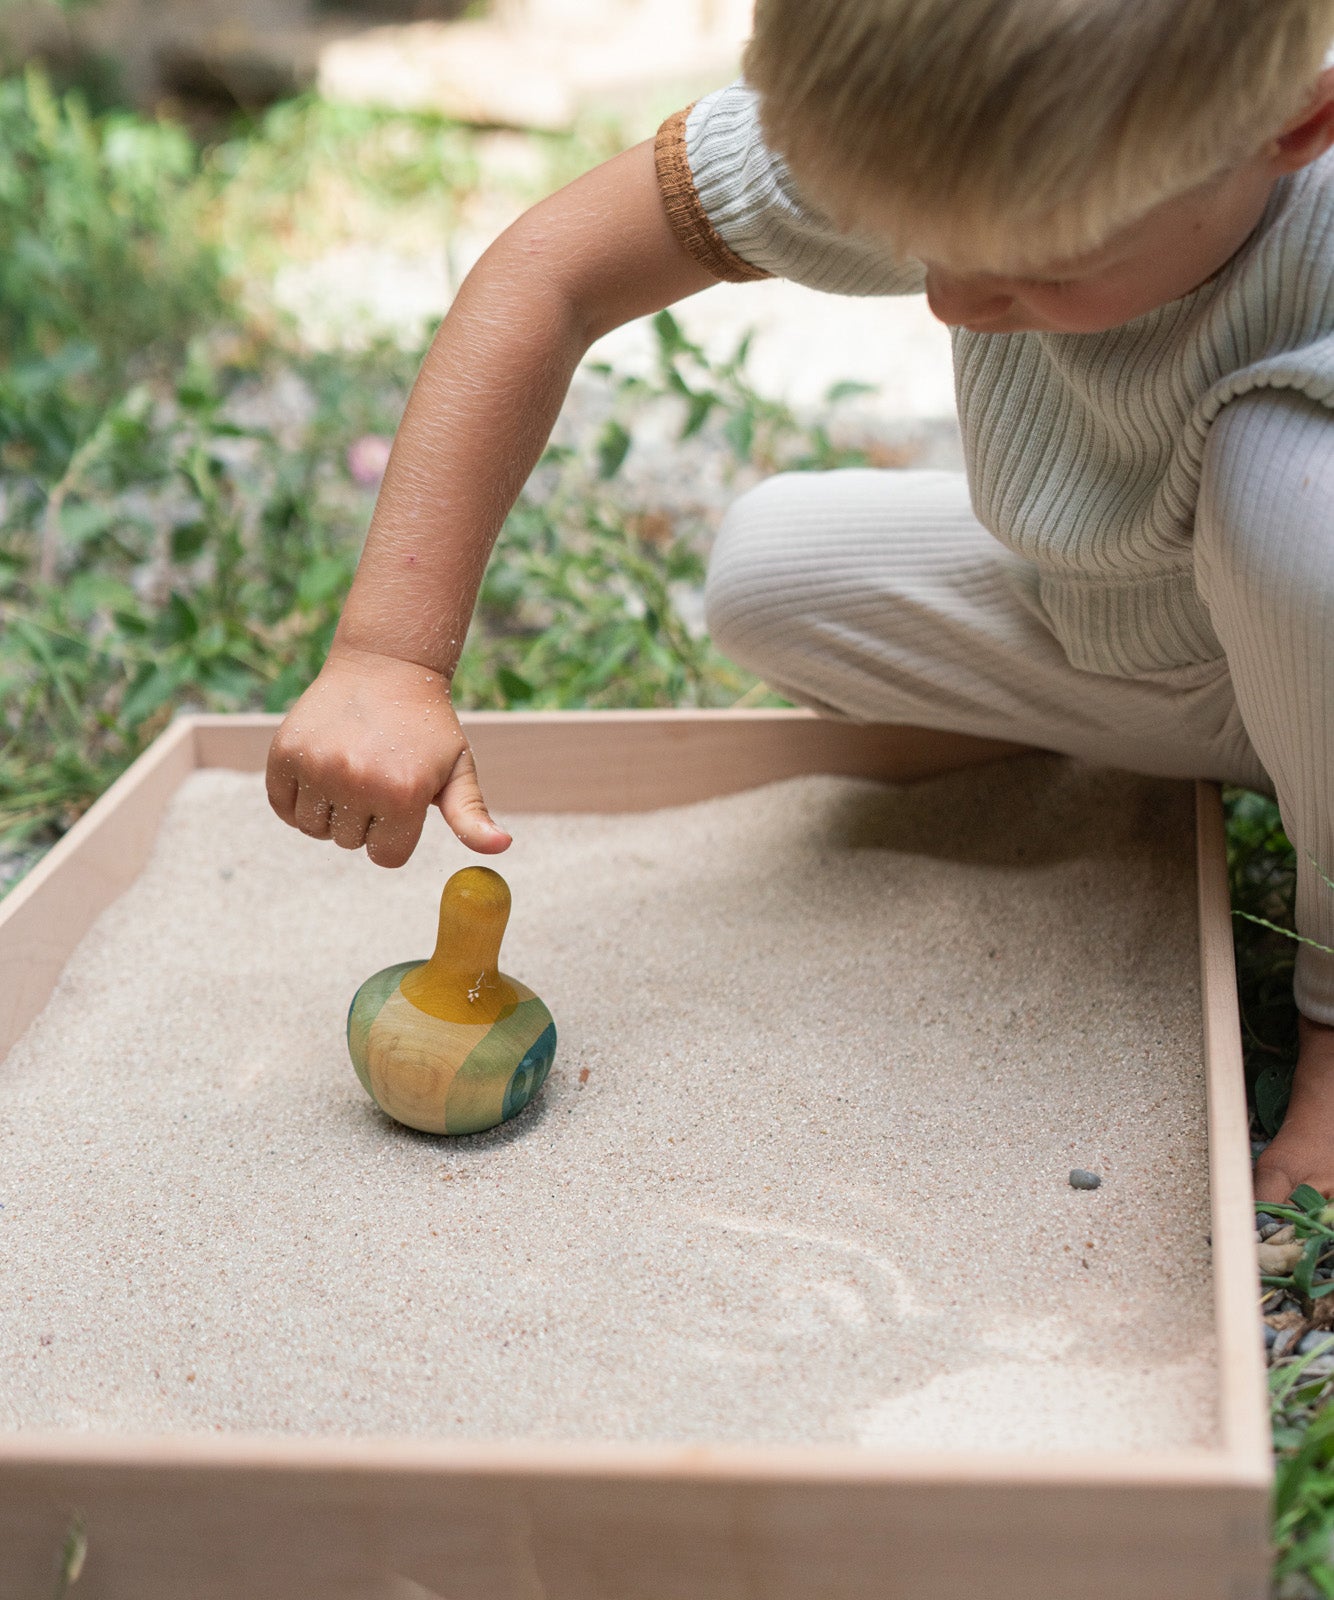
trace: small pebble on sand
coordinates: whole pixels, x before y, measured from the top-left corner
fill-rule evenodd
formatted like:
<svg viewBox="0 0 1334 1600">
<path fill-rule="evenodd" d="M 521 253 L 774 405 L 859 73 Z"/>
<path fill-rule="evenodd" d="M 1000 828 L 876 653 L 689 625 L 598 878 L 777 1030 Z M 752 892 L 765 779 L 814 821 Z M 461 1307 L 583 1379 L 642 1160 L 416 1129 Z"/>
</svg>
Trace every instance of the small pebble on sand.
<svg viewBox="0 0 1334 1600">
<path fill-rule="evenodd" d="M 1070 1187 L 1080 1190 L 1093 1190 L 1101 1187 L 1102 1179 L 1098 1174 L 1082 1169 L 1077 1168 L 1070 1171 L 1069 1178 Z"/>
</svg>

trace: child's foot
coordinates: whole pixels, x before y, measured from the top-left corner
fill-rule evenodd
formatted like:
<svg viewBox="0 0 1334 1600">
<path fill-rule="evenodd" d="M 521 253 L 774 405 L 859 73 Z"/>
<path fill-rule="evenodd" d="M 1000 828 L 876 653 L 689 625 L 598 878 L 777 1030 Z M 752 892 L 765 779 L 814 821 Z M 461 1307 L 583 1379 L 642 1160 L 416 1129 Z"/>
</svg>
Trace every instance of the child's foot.
<svg viewBox="0 0 1334 1600">
<path fill-rule="evenodd" d="M 1257 1160 L 1254 1177 L 1256 1202 L 1284 1203 L 1298 1185 L 1307 1184 L 1328 1196 L 1334 1195 L 1334 1028 L 1300 1018 L 1299 1054 L 1288 1109 L 1279 1132 Z"/>
</svg>

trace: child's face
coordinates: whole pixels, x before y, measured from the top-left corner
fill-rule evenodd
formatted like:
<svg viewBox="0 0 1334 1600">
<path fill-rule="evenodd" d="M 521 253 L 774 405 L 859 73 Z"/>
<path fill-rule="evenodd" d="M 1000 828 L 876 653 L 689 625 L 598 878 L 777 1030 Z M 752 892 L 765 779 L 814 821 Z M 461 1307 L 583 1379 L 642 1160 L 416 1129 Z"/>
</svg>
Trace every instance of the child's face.
<svg viewBox="0 0 1334 1600">
<path fill-rule="evenodd" d="M 920 256 L 927 268 L 926 292 L 931 311 L 943 323 L 985 333 L 1032 331 L 1093 333 L 1124 324 L 1190 292 L 1218 271 L 1235 254 L 1259 222 L 1277 175 L 1268 162 L 1258 159 L 1164 203 L 1113 236 L 1095 252 L 1076 259 L 1015 267 L 1011 272 L 970 270 L 965 262 L 939 259 L 928 249 Z"/>
</svg>

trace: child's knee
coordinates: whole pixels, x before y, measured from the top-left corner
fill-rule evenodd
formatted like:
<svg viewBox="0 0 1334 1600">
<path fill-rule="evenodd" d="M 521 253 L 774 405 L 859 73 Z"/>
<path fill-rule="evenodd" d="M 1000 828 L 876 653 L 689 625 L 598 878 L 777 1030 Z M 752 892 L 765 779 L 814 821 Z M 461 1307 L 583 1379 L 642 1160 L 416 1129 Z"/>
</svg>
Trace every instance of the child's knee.
<svg viewBox="0 0 1334 1600">
<path fill-rule="evenodd" d="M 811 572 L 809 553 L 802 560 L 802 538 L 793 525 L 794 488 L 799 497 L 799 474 L 782 474 L 767 480 L 737 498 L 729 508 L 717 536 L 710 559 L 705 594 L 706 619 L 711 636 L 720 649 L 755 670 L 761 670 L 778 633 L 787 633 L 809 603 Z"/>
<path fill-rule="evenodd" d="M 1205 457 L 1195 534 L 1197 579 L 1201 594 L 1218 622 L 1240 611 L 1278 625 L 1317 610 L 1326 617 L 1334 610 L 1334 554 L 1329 509 L 1334 502 L 1334 412 L 1292 391 L 1265 390 L 1249 394 L 1228 405 L 1212 427 Z"/>
</svg>

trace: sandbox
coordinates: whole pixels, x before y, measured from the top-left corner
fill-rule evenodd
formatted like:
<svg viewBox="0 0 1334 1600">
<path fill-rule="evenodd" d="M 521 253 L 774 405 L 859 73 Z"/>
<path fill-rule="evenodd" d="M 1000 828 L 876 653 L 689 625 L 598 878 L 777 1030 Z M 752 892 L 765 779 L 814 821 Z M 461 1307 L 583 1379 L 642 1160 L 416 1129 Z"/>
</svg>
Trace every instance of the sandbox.
<svg viewBox="0 0 1334 1600">
<path fill-rule="evenodd" d="M 452 1141 L 402 1130 L 368 1101 L 347 1063 L 341 1023 L 351 992 L 372 970 L 428 951 L 440 882 L 469 857 L 439 826 L 398 874 L 286 831 L 267 810 L 258 773 L 272 721 L 200 718 L 177 726 L 0 910 L 4 982 L 0 1224 L 8 1292 L 0 1326 L 0 1539 L 20 1556 L 0 1574 L 0 1598 L 37 1593 L 71 1517 L 89 1527 L 83 1593 L 114 1600 L 442 1595 L 443 1600 L 912 1596 L 1256 1597 L 1264 1591 L 1265 1448 L 1245 1148 L 1217 795 L 1035 755 L 931 776 L 987 753 L 973 741 L 767 713 L 475 718 L 471 731 L 494 807 L 517 835 L 501 865 L 516 900 L 502 964 L 544 996 L 561 1027 L 556 1067 L 538 1103 L 494 1133 Z M 1072 1167 L 1101 1174 L 1097 1191 L 1072 1189 Z"/>
</svg>

